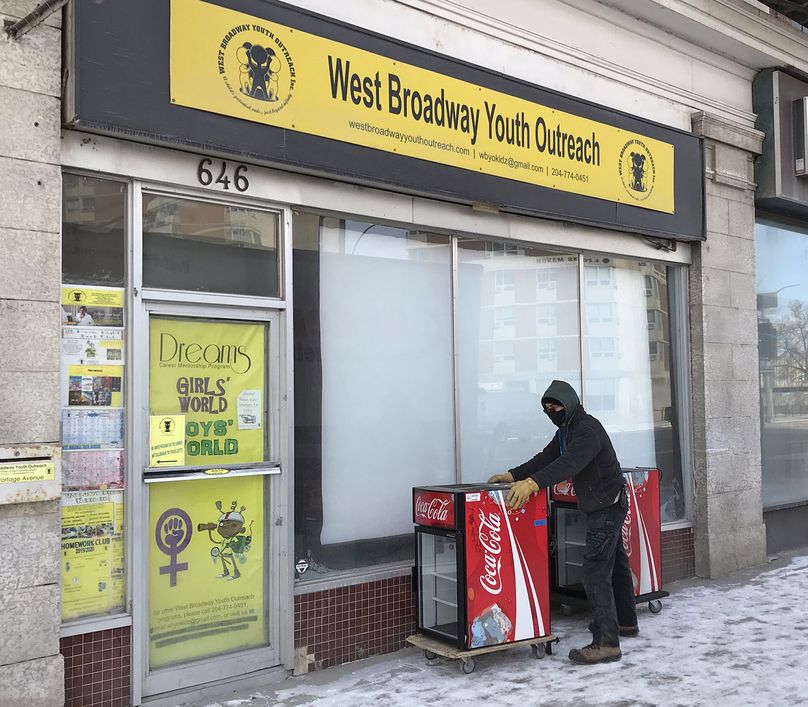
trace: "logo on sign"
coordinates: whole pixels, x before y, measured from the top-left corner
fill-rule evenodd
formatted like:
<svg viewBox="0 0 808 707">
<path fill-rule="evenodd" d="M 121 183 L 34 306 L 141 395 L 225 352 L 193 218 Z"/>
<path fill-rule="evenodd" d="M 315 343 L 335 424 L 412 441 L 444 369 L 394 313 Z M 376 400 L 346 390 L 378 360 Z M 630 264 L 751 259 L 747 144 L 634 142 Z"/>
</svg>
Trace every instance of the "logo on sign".
<svg viewBox="0 0 808 707">
<path fill-rule="evenodd" d="M 636 201 L 643 201 L 651 195 L 655 183 L 656 169 L 653 156 L 650 150 L 643 141 L 635 138 L 627 142 L 620 152 L 618 168 L 623 186 L 628 194 Z"/>
<path fill-rule="evenodd" d="M 446 523 L 448 517 L 450 500 L 441 499 L 435 498 L 428 502 L 418 497 L 415 504 L 415 516 Z"/>
<path fill-rule="evenodd" d="M 489 594 L 496 595 L 502 591 L 501 568 L 501 554 L 502 550 L 501 541 L 501 517 L 495 512 L 487 513 L 480 511 L 479 516 L 478 538 L 484 550 L 483 572 L 480 576 L 481 585 Z"/>
<path fill-rule="evenodd" d="M 218 70 L 231 96 L 242 105 L 253 112 L 265 115 L 279 112 L 288 104 L 292 97 L 296 81 L 296 69 L 290 53 L 281 38 L 269 27 L 253 23 L 234 26 L 220 41 L 218 55 Z"/>
<path fill-rule="evenodd" d="M 158 550 L 169 556 L 169 564 L 159 568 L 160 575 L 169 574 L 169 586 L 174 587 L 177 583 L 177 574 L 188 569 L 188 562 L 177 563 L 177 557 L 189 544 L 193 533 L 191 520 L 189 516 L 184 510 L 177 508 L 172 508 L 165 511 L 158 520 L 155 526 L 155 539 Z"/>
</svg>

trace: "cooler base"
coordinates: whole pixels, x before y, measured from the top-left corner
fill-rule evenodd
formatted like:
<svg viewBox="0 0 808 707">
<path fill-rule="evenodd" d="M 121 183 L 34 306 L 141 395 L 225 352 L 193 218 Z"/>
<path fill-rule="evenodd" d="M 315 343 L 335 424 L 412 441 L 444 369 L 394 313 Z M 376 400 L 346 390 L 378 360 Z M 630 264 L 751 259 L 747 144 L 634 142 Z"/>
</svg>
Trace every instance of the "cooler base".
<svg viewBox="0 0 808 707">
<path fill-rule="evenodd" d="M 569 587 L 553 590 L 550 596 L 551 603 L 555 603 L 580 608 L 588 608 L 588 601 L 582 585 L 570 585 Z M 651 602 L 670 596 L 669 592 L 662 590 L 655 592 L 651 592 L 635 596 L 635 604 L 649 603 L 649 608 L 652 613 L 658 613 L 661 609 L 661 605 L 656 609 L 651 607 Z"/>
<path fill-rule="evenodd" d="M 429 661 L 439 656 L 447 658 L 460 660 L 461 672 L 468 674 L 475 670 L 475 657 L 483 654 L 496 652 L 516 647 L 531 647 L 534 658 L 539 659 L 552 654 L 552 644 L 558 642 L 559 638 L 552 634 L 536 638 L 504 643 L 467 650 L 455 647 L 447 641 L 439 640 L 419 633 L 405 638 L 408 643 L 423 650 L 425 658 Z"/>
</svg>

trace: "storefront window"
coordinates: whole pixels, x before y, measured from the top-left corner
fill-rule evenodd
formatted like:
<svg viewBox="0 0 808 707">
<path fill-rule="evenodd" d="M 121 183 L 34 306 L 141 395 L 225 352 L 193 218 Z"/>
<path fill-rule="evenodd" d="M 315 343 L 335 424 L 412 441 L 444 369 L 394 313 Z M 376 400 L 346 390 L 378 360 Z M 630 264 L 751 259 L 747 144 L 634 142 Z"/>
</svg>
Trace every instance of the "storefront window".
<svg viewBox="0 0 808 707">
<path fill-rule="evenodd" d="M 461 438 L 461 479 L 466 482 L 478 482 L 527 460 L 543 448 L 553 433 L 552 425 L 540 407 L 540 396 L 554 378 L 565 379 L 580 391 L 580 349 L 578 291 L 578 259 L 576 255 L 553 254 L 534 248 L 491 249 L 485 241 L 459 240 L 458 309 L 458 346 L 459 418 Z M 512 286 L 506 291 L 501 284 L 507 282 Z"/>
<path fill-rule="evenodd" d="M 763 497 L 765 508 L 808 500 L 808 231 L 798 227 L 761 220 L 756 227 L 758 345 L 759 352 Z"/>
<path fill-rule="evenodd" d="M 681 520 L 686 513 L 672 362 L 669 269 L 664 266 L 606 257 L 581 256 L 514 244 L 502 248 L 489 241 L 457 238 L 457 287 L 454 313 L 452 307 L 450 238 L 432 233 L 298 213 L 294 222 L 295 479 L 296 547 L 299 580 L 318 579 L 340 571 L 412 559 L 410 490 L 414 485 L 478 482 L 531 458 L 550 441 L 556 429 L 541 411 L 540 397 L 553 379 L 566 380 L 583 393 L 583 403 L 609 430 L 623 467 L 645 466 L 661 468 L 661 520 Z M 454 471 L 457 450 L 461 467 Z"/>
<path fill-rule="evenodd" d="M 661 473 L 660 486 L 661 518 L 662 522 L 682 519 L 685 512 L 678 424 L 672 380 L 671 313 L 668 267 L 622 259 L 586 256 L 584 260 L 584 316 L 585 405 L 603 424 L 609 433 L 623 467 L 646 466 L 659 468 Z"/>
<path fill-rule="evenodd" d="M 455 480 L 450 239 L 441 235 L 355 221 L 297 215 L 294 224 L 295 430 L 295 465 L 296 557 L 308 564 L 301 580 L 325 578 L 334 572 L 412 558 L 411 488 L 418 484 L 448 484 Z"/>
<path fill-rule="evenodd" d="M 124 387 L 125 373 L 124 298 L 126 185 L 116 182 L 67 174 L 63 175 L 63 281 L 61 299 L 62 344 L 60 369 L 62 466 L 63 483 L 61 545 L 62 581 L 62 619 L 68 621 L 123 612 L 125 605 L 124 523 L 125 456 Z"/>
<path fill-rule="evenodd" d="M 278 215 L 272 212 L 210 202 L 150 194 L 143 194 L 143 285 L 148 287 L 271 297 L 279 296 Z"/>
</svg>

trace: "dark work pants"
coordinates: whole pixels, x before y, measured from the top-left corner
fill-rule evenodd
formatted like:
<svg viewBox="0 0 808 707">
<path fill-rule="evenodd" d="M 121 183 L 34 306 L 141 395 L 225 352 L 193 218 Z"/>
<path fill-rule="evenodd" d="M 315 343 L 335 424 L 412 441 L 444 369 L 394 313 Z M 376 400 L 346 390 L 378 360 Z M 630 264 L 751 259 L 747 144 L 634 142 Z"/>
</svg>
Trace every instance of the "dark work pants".
<svg viewBox="0 0 808 707">
<path fill-rule="evenodd" d="M 586 544 L 583 567 L 583 582 L 592 613 L 594 643 L 605 646 L 619 646 L 618 626 L 635 626 L 637 622 L 633 585 L 628 558 L 622 543 L 622 527 L 629 509 L 625 488 L 616 504 L 587 514 Z"/>
</svg>

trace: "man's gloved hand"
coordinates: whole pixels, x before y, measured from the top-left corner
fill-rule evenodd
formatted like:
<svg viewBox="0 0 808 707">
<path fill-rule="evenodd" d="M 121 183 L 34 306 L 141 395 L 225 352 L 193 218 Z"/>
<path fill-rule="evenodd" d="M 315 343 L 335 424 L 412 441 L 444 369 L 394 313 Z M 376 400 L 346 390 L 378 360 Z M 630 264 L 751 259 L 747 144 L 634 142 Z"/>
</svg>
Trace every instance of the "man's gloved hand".
<svg viewBox="0 0 808 707">
<path fill-rule="evenodd" d="M 514 483 L 514 478 L 510 472 L 505 472 L 503 473 L 493 475 L 488 479 L 488 483 Z"/>
<path fill-rule="evenodd" d="M 511 509 L 517 510 L 523 507 L 531 495 L 538 492 L 539 488 L 535 481 L 530 477 L 517 482 L 510 487 L 506 501 Z"/>
</svg>

